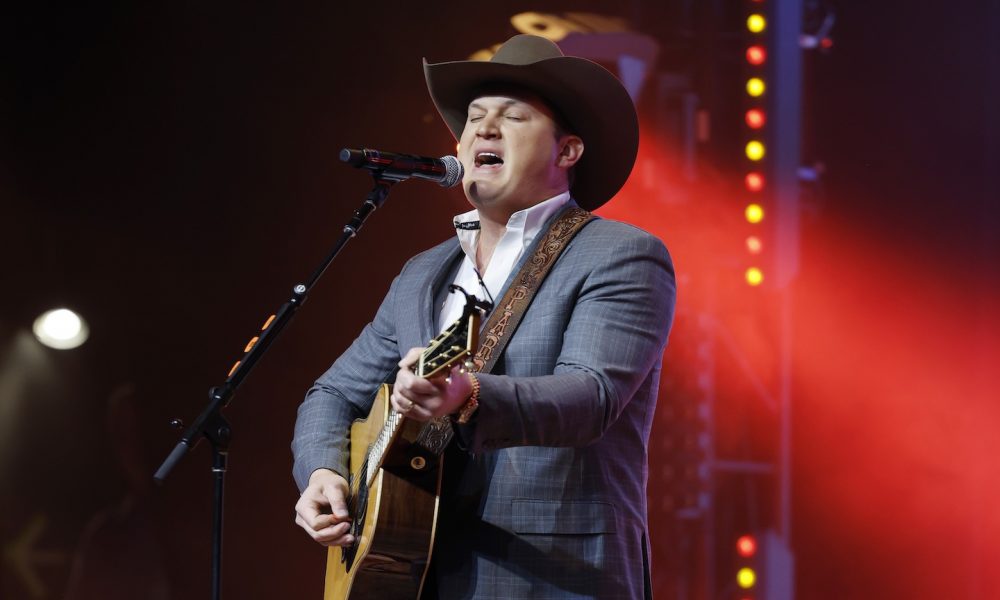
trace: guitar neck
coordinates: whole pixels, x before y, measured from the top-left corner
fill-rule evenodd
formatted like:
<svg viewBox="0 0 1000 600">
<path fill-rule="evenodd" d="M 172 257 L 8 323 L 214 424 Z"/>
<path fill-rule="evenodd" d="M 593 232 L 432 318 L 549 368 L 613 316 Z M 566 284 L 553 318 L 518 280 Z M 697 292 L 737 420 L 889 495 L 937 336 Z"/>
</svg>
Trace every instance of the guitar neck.
<svg viewBox="0 0 1000 600">
<path fill-rule="evenodd" d="M 430 342 L 427 347 L 421 354 L 415 367 L 415 373 L 421 377 L 431 377 L 442 373 L 470 355 L 477 345 L 478 338 L 479 312 L 475 310 L 466 310 L 463 316 Z M 385 459 L 385 455 L 398 435 L 405 418 L 390 406 L 386 420 L 379 434 L 369 449 L 366 460 L 366 482 L 370 485 Z"/>
<path fill-rule="evenodd" d="M 367 484 L 371 485 L 375 475 L 383 463 L 386 452 L 397 435 L 405 418 L 403 415 L 395 410 L 390 406 L 388 412 L 389 413 L 377 438 L 372 444 L 368 452 L 366 463 L 367 467 L 365 476 Z"/>
</svg>

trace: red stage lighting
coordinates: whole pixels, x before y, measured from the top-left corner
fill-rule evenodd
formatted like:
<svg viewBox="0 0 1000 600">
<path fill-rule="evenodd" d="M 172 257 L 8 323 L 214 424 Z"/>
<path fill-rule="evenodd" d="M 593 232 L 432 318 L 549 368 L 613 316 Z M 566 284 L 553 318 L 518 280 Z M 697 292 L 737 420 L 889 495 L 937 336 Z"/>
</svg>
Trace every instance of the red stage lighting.
<svg viewBox="0 0 1000 600">
<path fill-rule="evenodd" d="M 743 557 L 748 558 L 754 556 L 757 550 L 757 543 L 755 537 L 751 535 L 743 535 L 737 539 L 736 545 L 738 554 Z"/>
<path fill-rule="evenodd" d="M 766 60 L 766 51 L 763 46 L 758 45 L 754 45 L 747 48 L 746 53 L 746 59 L 751 65 L 758 66 L 763 65 Z"/>
<path fill-rule="evenodd" d="M 757 129 L 763 127 L 766 123 L 766 116 L 763 110 L 755 108 L 747 111 L 745 115 L 745 121 L 750 128 Z"/>
<path fill-rule="evenodd" d="M 765 184 L 764 176 L 758 172 L 750 172 L 745 177 L 745 184 L 747 189 L 752 192 L 759 192 L 764 188 Z"/>
</svg>

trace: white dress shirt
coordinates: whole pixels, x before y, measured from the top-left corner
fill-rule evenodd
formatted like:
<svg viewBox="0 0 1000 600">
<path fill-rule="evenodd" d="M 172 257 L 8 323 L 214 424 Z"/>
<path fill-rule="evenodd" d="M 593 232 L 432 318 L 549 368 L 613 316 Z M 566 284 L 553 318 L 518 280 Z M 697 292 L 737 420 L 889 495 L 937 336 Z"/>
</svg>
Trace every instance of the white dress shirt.
<svg viewBox="0 0 1000 600">
<path fill-rule="evenodd" d="M 498 294 L 525 250 L 537 236 L 543 224 L 571 199 L 568 191 L 512 214 L 484 272 L 476 274 L 476 255 L 480 231 L 478 210 L 474 210 L 455 216 L 454 221 L 457 235 L 465 256 L 453 282 L 479 298 L 496 302 L 500 300 Z M 461 293 L 449 293 L 438 314 L 438 331 L 443 331 L 461 316 L 466 301 Z M 482 286 L 480 280 L 482 274 Z"/>
</svg>

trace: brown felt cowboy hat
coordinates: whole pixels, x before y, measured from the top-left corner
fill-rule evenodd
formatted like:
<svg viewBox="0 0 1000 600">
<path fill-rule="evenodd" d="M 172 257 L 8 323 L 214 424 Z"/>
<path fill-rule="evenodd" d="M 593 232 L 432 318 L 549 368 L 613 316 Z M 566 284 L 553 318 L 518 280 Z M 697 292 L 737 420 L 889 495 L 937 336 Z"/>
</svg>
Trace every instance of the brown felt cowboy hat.
<svg viewBox="0 0 1000 600">
<path fill-rule="evenodd" d="M 575 181 L 572 189 L 573 197 L 582 208 L 593 210 L 607 202 L 624 184 L 634 164 L 639 138 L 637 117 L 631 97 L 616 77 L 603 67 L 589 60 L 564 55 L 555 43 L 535 35 L 517 35 L 503 44 L 489 61 L 460 61 L 430 64 L 424 59 L 425 78 L 433 102 L 456 139 L 460 139 L 467 117 L 467 108 L 477 90 L 496 85 L 524 88 L 540 96 L 565 119 L 571 131 L 584 141 L 585 150 L 575 169 Z"/>
</svg>

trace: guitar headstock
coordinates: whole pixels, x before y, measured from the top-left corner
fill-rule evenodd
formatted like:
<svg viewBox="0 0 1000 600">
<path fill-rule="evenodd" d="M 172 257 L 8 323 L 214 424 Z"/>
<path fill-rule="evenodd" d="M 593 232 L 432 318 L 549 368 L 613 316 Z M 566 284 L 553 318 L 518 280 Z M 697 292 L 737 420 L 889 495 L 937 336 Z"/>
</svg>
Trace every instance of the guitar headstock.
<svg viewBox="0 0 1000 600">
<path fill-rule="evenodd" d="M 465 295 L 466 301 L 462 316 L 431 341 L 422 354 L 417 364 L 416 374 L 422 377 L 431 377 L 451 367 L 473 353 L 478 345 L 478 336 L 481 318 L 493 305 L 489 302 L 480 300 L 457 285 L 450 285 L 449 289 L 453 292 L 459 291 Z"/>
</svg>

